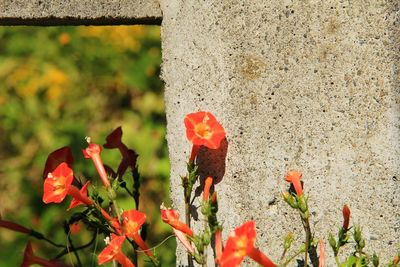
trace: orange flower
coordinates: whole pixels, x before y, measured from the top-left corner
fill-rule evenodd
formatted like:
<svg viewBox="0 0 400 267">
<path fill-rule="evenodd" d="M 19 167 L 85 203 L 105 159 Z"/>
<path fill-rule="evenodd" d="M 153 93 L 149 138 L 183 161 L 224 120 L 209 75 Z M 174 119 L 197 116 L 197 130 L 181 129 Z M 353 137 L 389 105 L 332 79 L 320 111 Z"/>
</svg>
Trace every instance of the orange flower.
<svg viewBox="0 0 400 267">
<path fill-rule="evenodd" d="M 112 260 L 116 260 L 119 263 L 124 267 L 134 267 L 135 265 L 122 253 L 121 248 L 122 245 L 125 239 L 125 236 L 120 236 L 113 235 L 112 240 L 108 246 L 98 255 L 98 264 L 103 264 L 108 262 Z"/>
<path fill-rule="evenodd" d="M 323 239 L 321 239 L 319 243 L 320 254 L 319 259 L 319 265 L 317 266 L 321 267 L 324 267 L 325 265 L 325 248 Z"/>
<path fill-rule="evenodd" d="M 213 178 L 210 176 L 205 179 L 205 183 L 203 193 L 203 199 L 204 201 L 208 201 L 209 192 L 211 187 L 213 183 Z"/>
<path fill-rule="evenodd" d="M 80 221 L 78 221 L 74 222 L 74 223 L 70 225 L 70 232 L 73 236 L 74 235 L 80 232 L 81 228 L 81 226 Z"/>
<path fill-rule="evenodd" d="M 255 224 L 254 221 L 248 221 L 241 226 L 237 228 L 230 234 L 225 247 L 221 256 L 218 260 L 219 266 L 224 267 L 235 267 L 240 265 L 246 255 L 250 257 L 261 265 L 265 267 L 275 267 L 275 264 L 264 254 L 261 251 L 254 247 L 254 243 L 256 238 Z"/>
<path fill-rule="evenodd" d="M 13 231 L 22 233 L 26 234 L 30 234 L 31 232 L 31 230 L 23 226 L 16 223 L 10 221 L 0 220 L 0 227 L 2 227 Z"/>
<path fill-rule="evenodd" d="M 161 217 L 164 223 L 166 223 L 172 226 L 175 234 L 177 238 L 184 246 L 187 250 L 189 252 L 192 254 L 194 253 L 194 249 L 189 241 L 186 236 L 187 235 L 191 237 L 193 237 L 193 233 L 191 229 L 184 223 L 179 221 L 179 212 L 175 210 L 169 209 L 168 209 L 162 205 L 161 206 Z"/>
<path fill-rule="evenodd" d="M 302 174 L 300 172 L 294 171 L 289 171 L 284 179 L 288 182 L 292 183 L 296 193 L 299 197 L 303 194 L 302 187 L 300 180 L 302 178 Z"/>
<path fill-rule="evenodd" d="M 343 228 L 346 232 L 349 228 L 350 214 L 350 210 L 348 206 L 345 204 L 343 207 L 343 208 L 342 212 L 344 221 L 343 222 Z"/>
<path fill-rule="evenodd" d="M 201 111 L 195 113 L 187 114 L 184 119 L 184 123 L 186 127 L 186 134 L 188 139 L 193 145 L 191 160 L 193 161 L 197 154 L 198 150 L 201 145 L 205 146 L 211 149 L 215 149 L 219 148 L 221 142 L 225 137 L 225 133 L 224 129 L 210 112 L 205 112 Z"/>
<path fill-rule="evenodd" d="M 179 211 L 168 208 L 170 209 L 165 208 L 162 204 L 161 209 L 161 217 L 163 222 L 168 224 L 172 226 L 174 228 L 178 230 L 183 232 L 189 236 L 193 237 L 193 233 L 191 229 L 184 223 L 180 221 L 179 220 Z"/>
<path fill-rule="evenodd" d="M 83 205 L 86 204 L 78 199 L 74 198 L 72 199 L 74 200 L 72 200 L 68 209 L 69 210 L 79 205 Z M 90 182 L 89 180 L 88 183 L 87 181 L 79 191 L 81 195 L 87 197 L 87 188 Z"/>
<path fill-rule="evenodd" d="M 131 210 L 123 212 L 122 216 L 123 222 L 123 229 L 126 236 L 133 239 L 136 244 L 150 257 L 152 257 L 153 256 L 151 252 L 141 237 L 139 233 L 139 231 L 141 227 L 144 223 L 146 219 L 146 215 L 144 213 L 134 210 Z"/>
<path fill-rule="evenodd" d="M 102 150 L 100 146 L 100 145 L 92 143 L 91 142 L 90 138 L 89 137 L 86 139 L 88 143 L 89 144 L 87 148 L 82 150 L 84 157 L 92 159 L 93 162 L 97 170 L 99 175 L 103 182 L 106 188 L 110 186 L 110 181 L 109 183 L 108 177 L 101 159 L 100 154 Z"/>
<path fill-rule="evenodd" d="M 68 167 L 67 163 L 63 162 L 52 172 L 48 174 L 48 178 L 45 179 L 44 184 L 43 202 L 47 204 L 50 203 L 58 203 L 62 202 L 66 195 L 70 195 L 77 201 L 82 203 L 86 205 L 92 205 L 93 203 L 89 198 L 81 193 L 76 187 L 72 185 L 73 178 L 73 174 L 72 170 Z"/>
</svg>

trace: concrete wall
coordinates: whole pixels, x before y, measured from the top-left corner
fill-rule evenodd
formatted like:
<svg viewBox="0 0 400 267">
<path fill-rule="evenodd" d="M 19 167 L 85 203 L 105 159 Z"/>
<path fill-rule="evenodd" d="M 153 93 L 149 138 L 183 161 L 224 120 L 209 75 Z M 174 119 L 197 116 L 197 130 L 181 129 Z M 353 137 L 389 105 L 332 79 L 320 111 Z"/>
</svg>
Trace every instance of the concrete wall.
<svg viewBox="0 0 400 267">
<path fill-rule="evenodd" d="M 111 1 L 107 0 L 10 0 L 0 0 L 0 25 L 87 25 L 124 24 L 157 24 L 161 23 L 161 12 L 158 0 L 115 0 Z"/>
<path fill-rule="evenodd" d="M 185 140 L 183 120 L 185 114 L 200 110 L 212 111 L 224 126 L 227 132 L 227 152 L 225 160 L 223 151 L 218 155 L 220 167 L 225 168 L 222 180 L 216 187 L 220 198 L 220 217 L 225 227 L 224 238 L 235 227 L 252 218 L 257 224 L 257 245 L 275 260 L 282 254 L 281 237 L 293 228 L 297 236 L 302 236 L 300 221 L 281 199 L 280 192 L 288 186 L 283 180 L 286 171 L 293 169 L 303 172 L 305 191 L 309 194 L 316 237 L 326 239 L 328 230 L 336 231 L 341 224 L 341 209 L 344 202 L 350 205 L 353 221 L 362 224 L 367 242 L 367 251 L 372 252 L 372 247 L 386 261 L 393 256 L 400 239 L 400 156 L 399 106 L 400 96 L 398 65 L 399 57 L 399 1 L 289 1 L 202 1 L 162 0 L 161 5 L 163 15 L 162 32 L 163 66 L 162 77 L 166 84 L 165 95 L 167 109 L 169 150 L 172 168 L 171 175 L 173 201 L 183 214 L 182 190 L 180 186 L 180 175 L 185 175 L 185 163 L 190 152 L 190 144 Z M 186 264 L 186 257 L 178 250 L 178 264 Z M 202 229 L 202 221 L 197 221 L 197 226 Z M 327 252 L 332 255 L 328 245 Z"/>
<path fill-rule="evenodd" d="M 283 178 L 287 170 L 294 169 L 304 172 L 305 192 L 311 195 L 310 202 L 314 216 L 312 220 L 317 237 L 326 238 L 327 230 L 334 230 L 341 225 L 341 207 L 345 202 L 352 208 L 352 220 L 363 225 L 369 253 L 373 249 L 387 261 L 395 253 L 400 237 L 400 96 L 398 64 L 399 60 L 399 4 L 397 0 L 268 1 L 264 0 L 210 1 L 161 0 L 161 7 L 157 0 L 105 1 L 84 1 L 0 0 L 0 24 L 14 25 L 21 24 L 47 25 L 68 24 L 109 24 L 160 23 L 162 15 L 162 42 L 163 54 L 162 77 L 166 84 L 165 96 L 168 122 L 168 140 L 171 163 L 172 199 L 183 215 L 183 202 L 180 175 L 184 175 L 190 146 L 185 138 L 183 120 L 185 114 L 199 110 L 212 111 L 227 130 L 227 141 L 221 150 L 213 153 L 201 151 L 202 162 L 221 180 L 215 187 L 219 194 L 221 211 L 219 216 L 225 227 L 224 236 L 246 220 L 255 220 L 257 224 L 257 245 L 274 260 L 279 258 L 282 236 L 290 230 L 302 236 L 300 221 L 280 198 L 280 191 L 288 188 Z M 187 263 L 179 246 L 177 265 Z M 198 220 L 196 228 L 203 224 Z"/>
</svg>

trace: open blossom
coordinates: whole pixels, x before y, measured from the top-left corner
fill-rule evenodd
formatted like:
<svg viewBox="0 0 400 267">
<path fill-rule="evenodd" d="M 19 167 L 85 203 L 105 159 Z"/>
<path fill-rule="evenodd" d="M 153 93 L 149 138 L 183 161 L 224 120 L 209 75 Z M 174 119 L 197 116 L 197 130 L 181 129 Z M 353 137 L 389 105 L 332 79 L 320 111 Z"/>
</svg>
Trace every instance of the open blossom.
<svg viewBox="0 0 400 267">
<path fill-rule="evenodd" d="M 110 183 L 108 177 L 101 159 L 100 154 L 102 150 L 100 145 L 91 142 L 90 138 L 87 138 L 88 143 L 88 147 L 86 149 L 82 149 L 83 154 L 85 158 L 89 159 L 90 158 L 93 162 L 99 175 L 102 180 L 105 187 L 109 187 Z"/>
<path fill-rule="evenodd" d="M 59 203 L 63 201 L 66 195 L 70 195 L 76 200 L 80 203 L 87 205 L 92 205 L 93 203 L 88 197 L 80 192 L 76 187 L 72 185 L 73 178 L 73 174 L 72 170 L 68 167 L 67 163 L 64 162 L 57 166 L 57 167 L 53 172 L 49 173 L 47 178 L 45 179 L 44 184 L 43 202 L 47 204 L 50 203 Z"/>
<path fill-rule="evenodd" d="M 131 210 L 123 212 L 122 216 L 123 224 L 123 229 L 124 233 L 127 237 L 132 238 L 137 245 L 149 256 L 151 257 L 153 256 L 151 252 L 141 237 L 139 233 L 139 231 L 146 219 L 146 215 L 143 213 L 136 210 Z"/>
<path fill-rule="evenodd" d="M 288 182 L 292 183 L 296 193 L 299 197 L 303 194 L 302 187 L 300 179 L 302 178 L 302 174 L 300 172 L 294 171 L 289 171 L 284 179 Z"/>
<path fill-rule="evenodd" d="M 134 267 L 135 265 L 131 262 L 127 256 L 122 253 L 121 248 L 122 245 L 125 239 L 125 236 L 119 236 L 113 235 L 111 241 L 98 256 L 98 264 L 103 264 L 108 262 L 112 260 L 116 260 L 119 263 L 124 267 Z"/>
<path fill-rule="evenodd" d="M 240 266 L 240 264 L 243 260 L 245 256 L 248 256 L 264 267 L 275 267 L 275 264 L 264 254 L 258 249 L 254 247 L 256 236 L 255 225 L 254 221 L 248 221 L 241 226 L 235 229 L 229 236 L 225 247 L 221 256 L 217 260 L 218 265 L 222 267 L 233 267 Z"/>
<path fill-rule="evenodd" d="M 184 123 L 186 128 L 186 134 L 188 139 L 193 145 L 192 151 L 190 159 L 192 161 L 194 160 L 200 147 L 202 145 L 207 147 L 211 149 L 215 149 L 219 148 L 221 142 L 225 137 L 225 130 L 221 125 L 216 119 L 212 113 L 208 112 L 200 111 L 201 112 L 191 113 L 186 115 L 184 119 Z"/>
</svg>

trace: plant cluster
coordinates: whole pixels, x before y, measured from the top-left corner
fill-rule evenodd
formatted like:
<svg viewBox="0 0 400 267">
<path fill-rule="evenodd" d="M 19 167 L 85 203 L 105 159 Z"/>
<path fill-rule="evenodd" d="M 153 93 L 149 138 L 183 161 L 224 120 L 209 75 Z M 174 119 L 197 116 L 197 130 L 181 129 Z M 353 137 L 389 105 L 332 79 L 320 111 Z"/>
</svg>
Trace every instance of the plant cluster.
<svg viewBox="0 0 400 267">
<path fill-rule="evenodd" d="M 68 210 L 74 210 L 79 206 L 84 206 L 83 210 L 75 211 L 66 222 L 64 229 L 68 239 L 65 245 L 55 243 L 43 234 L 10 221 L 0 220 L 0 227 L 26 234 L 59 248 L 59 254 L 50 260 L 35 256 L 31 242 L 27 244 L 21 266 L 29 266 L 36 264 L 49 267 L 68 266 L 60 260 L 63 256 L 74 255 L 76 266 L 82 266 L 79 253 L 97 245 L 94 241 L 101 235 L 104 240 L 104 248 L 97 255 L 97 261 L 99 265 L 111 262 L 117 263 L 124 267 L 137 266 L 139 253 L 155 266 L 161 266 L 155 248 L 149 248 L 146 243 L 147 230 L 145 213 L 139 211 L 140 191 L 140 178 L 136 160 L 138 156 L 134 150 L 128 148 L 122 141 L 122 131 L 120 126 L 108 136 L 103 147 L 107 149 L 118 149 L 122 158 L 117 170 L 103 164 L 101 155 L 102 147 L 86 137 L 88 146 L 82 150 L 84 158 L 91 160 L 102 183 L 102 186 L 91 186 L 91 180 L 75 175 L 73 169 L 73 158 L 69 147 L 61 148 L 50 154 L 46 162 L 44 172 L 43 203 L 61 203 L 68 195 L 72 198 Z M 303 255 L 301 260 L 304 267 L 308 266 L 312 252 L 319 250 L 319 256 L 311 260 L 314 265 L 325 266 L 325 248 L 323 240 L 315 238 L 310 225 L 310 214 L 307 196 L 303 193 L 302 174 L 296 171 L 289 171 L 284 179 L 290 183 L 290 189 L 282 193 L 283 200 L 299 213 L 305 234 L 305 240 L 298 249 L 292 249 L 294 237 L 291 232 L 284 238 L 282 255 L 279 260 L 273 261 L 255 245 L 256 231 L 254 220 L 245 222 L 230 233 L 225 243 L 222 239 L 223 224 L 218 220 L 218 198 L 214 183 L 214 177 L 205 177 L 200 208 L 205 228 L 198 234 L 191 229 L 191 219 L 190 206 L 194 199 L 193 190 L 200 178 L 197 157 L 200 149 L 220 149 L 221 141 L 226 138 L 224 129 L 211 113 L 203 111 L 189 114 L 185 116 L 186 135 L 192 146 L 191 152 L 187 165 L 188 174 L 182 177 L 183 196 L 185 205 L 185 218 L 183 222 L 178 211 L 161 205 L 161 217 L 163 222 L 170 225 L 176 237 L 186 249 L 189 267 L 194 266 L 195 262 L 203 267 L 207 265 L 207 249 L 211 246 L 216 265 L 222 267 L 231 267 L 240 266 L 246 256 L 265 267 L 286 266 Z M 328 239 L 338 266 L 379 266 L 379 259 L 377 255 L 369 255 L 364 251 L 365 243 L 360 226 L 350 227 L 350 209 L 344 204 L 343 211 L 343 222 L 336 237 L 330 233 Z M 79 232 L 83 224 L 92 234 L 92 241 L 77 247 L 69 236 Z M 122 193 L 127 193 L 132 199 L 132 208 L 123 210 L 118 203 L 118 196 Z M 340 249 L 345 245 L 354 246 L 354 251 L 341 262 L 339 256 Z M 399 266 L 399 254 L 385 267 Z"/>
</svg>

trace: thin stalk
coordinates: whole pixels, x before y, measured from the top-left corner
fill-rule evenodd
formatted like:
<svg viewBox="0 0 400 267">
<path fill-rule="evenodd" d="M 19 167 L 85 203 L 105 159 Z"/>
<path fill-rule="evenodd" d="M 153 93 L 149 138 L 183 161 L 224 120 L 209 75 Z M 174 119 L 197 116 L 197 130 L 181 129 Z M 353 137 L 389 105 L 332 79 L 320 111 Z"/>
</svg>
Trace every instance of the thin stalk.
<svg viewBox="0 0 400 267">
<path fill-rule="evenodd" d="M 70 235 L 68 235 L 68 250 L 71 251 L 70 248 L 71 248 L 73 253 L 74 253 L 75 258 L 77 259 L 77 263 L 79 267 L 83 266 L 82 265 L 81 261 L 79 257 L 79 254 L 78 254 L 76 249 L 74 249 L 74 246 L 71 239 Z"/>
<path fill-rule="evenodd" d="M 338 267 L 340 267 L 340 262 L 338 256 L 339 255 L 335 255 L 335 261 Z"/>
<path fill-rule="evenodd" d="M 283 264 L 283 266 L 287 266 L 292 260 L 302 253 L 302 250 L 299 250 L 299 251 L 286 260 Z"/>
<path fill-rule="evenodd" d="M 185 222 L 188 226 L 190 229 L 190 195 L 189 198 L 185 197 Z M 194 265 L 192 256 L 191 256 L 189 252 L 187 255 L 188 259 L 188 265 L 189 267 L 193 267 Z"/>
<path fill-rule="evenodd" d="M 307 267 L 308 257 L 308 252 L 310 244 L 311 238 L 311 231 L 310 227 L 309 220 L 308 218 L 302 218 L 302 221 L 306 236 L 305 246 L 305 250 L 304 267 Z"/>
<path fill-rule="evenodd" d="M 64 247 L 64 250 L 58 254 L 55 258 L 56 259 L 58 259 L 67 254 L 70 252 L 72 252 L 80 250 L 88 247 L 91 246 L 96 239 L 97 235 L 97 232 L 88 243 L 84 245 L 78 247 L 74 247 L 70 249 Z"/>
</svg>

